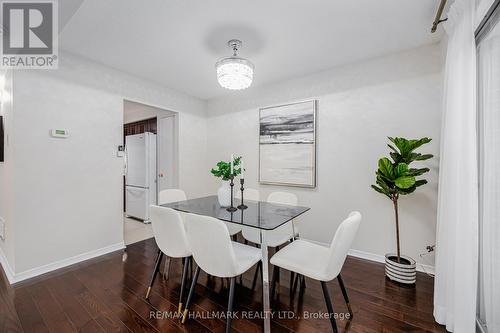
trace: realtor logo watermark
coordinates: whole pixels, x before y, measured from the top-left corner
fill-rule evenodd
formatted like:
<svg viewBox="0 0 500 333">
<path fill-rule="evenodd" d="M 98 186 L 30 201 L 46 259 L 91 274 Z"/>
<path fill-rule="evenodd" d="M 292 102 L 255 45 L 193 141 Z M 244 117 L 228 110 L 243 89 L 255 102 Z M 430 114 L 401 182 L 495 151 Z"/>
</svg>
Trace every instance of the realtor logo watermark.
<svg viewBox="0 0 500 333">
<path fill-rule="evenodd" d="M 57 20 L 57 2 L 48 0 L 42 1 L 15 1 L 1 0 L 1 33 L 0 68 L 23 69 L 56 69 L 58 65 Z"/>
</svg>

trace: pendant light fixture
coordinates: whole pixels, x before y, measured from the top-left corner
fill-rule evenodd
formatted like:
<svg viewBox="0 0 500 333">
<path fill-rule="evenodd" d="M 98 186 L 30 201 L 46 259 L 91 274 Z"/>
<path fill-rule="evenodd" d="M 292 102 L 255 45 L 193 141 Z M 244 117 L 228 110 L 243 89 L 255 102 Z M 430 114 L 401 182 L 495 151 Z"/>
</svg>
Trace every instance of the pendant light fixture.
<svg viewBox="0 0 500 333">
<path fill-rule="evenodd" d="M 241 40 L 233 39 L 226 44 L 233 50 L 233 56 L 223 58 L 216 63 L 217 80 L 222 87 L 232 90 L 240 90 L 248 88 L 252 83 L 253 79 L 254 65 L 249 60 L 239 57 L 237 53 L 242 44 Z"/>
</svg>

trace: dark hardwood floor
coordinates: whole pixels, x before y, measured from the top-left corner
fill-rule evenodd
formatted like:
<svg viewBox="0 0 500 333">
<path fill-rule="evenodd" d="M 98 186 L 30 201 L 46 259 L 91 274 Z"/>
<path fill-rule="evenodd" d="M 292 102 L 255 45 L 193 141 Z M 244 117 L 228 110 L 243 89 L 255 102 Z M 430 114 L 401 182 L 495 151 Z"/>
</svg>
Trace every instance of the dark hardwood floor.
<svg viewBox="0 0 500 333">
<path fill-rule="evenodd" d="M 167 318 L 168 313 L 176 313 L 180 283 L 181 264 L 179 260 L 173 260 L 169 281 L 156 280 L 149 302 L 143 299 L 157 249 L 153 239 L 129 245 L 125 261 L 121 252 L 113 253 L 23 282 L 11 287 L 6 280 L 4 272 L 0 273 L 0 332 L 7 332 L 224 332 L 225 320 L 210 318 L 214 314 L 226 311 L 228 289 L 221 279 L 210 279 L 202 272 L 191 309 L 193 317 L 183 326 L 177 318 Z M 433 279 L 419 272 L 416 288 L 403 287 L 384 279 L 384 265 L 349 257 L 346 262 L 342 272 L 354 312 L 353 320 L 336 319 L 340 332 L 446 332 L 444 328 L 433 321 L 432 311 Z M 306 289 L 291 301 L 289 294 L 289 272 L 282 272 L 281 292 L 273 307 L 275 312 L 271 332 L 331 332 L 329 320 L 324 318 L 302 318 L 306 314 L 324 313 L 326 309 L 320 284 L 310 279 L 306 280 Z M 259 317 L 261 306 L 261 285 L 259 281 L 254 292 L 250 290 L 254 271 L 244 274 L 242 285 L 238 283 L 236 289 L 235 308 L 240 319 L 233 320 L 233 332 L 262 332 L 262 321 Z M 335 310 L 341 317 L 347 310 L 337 282 L 333 281 L 329 284 Z M 294 319 L 286 318 L 293 313 Z M 242 320 L 243 313 L 248 317 Z M 158 310 L 163 317 L 158 317 Z"/>
</svg>

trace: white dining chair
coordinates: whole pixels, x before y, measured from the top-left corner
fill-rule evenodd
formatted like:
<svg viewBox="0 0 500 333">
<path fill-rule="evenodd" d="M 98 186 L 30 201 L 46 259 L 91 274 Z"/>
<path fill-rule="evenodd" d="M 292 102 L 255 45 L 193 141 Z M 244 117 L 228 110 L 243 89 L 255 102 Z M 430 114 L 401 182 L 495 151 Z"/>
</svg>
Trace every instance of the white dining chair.
<svg viewBox="0 0 500 333">
<path fill-rule="evenodd" d="M 170 208 L 156 206 L 152 205 L 150 209 L 152 227 L 155 240 L 159 248 L 149 286 L 147 290 L 145 298 L 148 299 L 150 295 L 155 279 L 158 273 L 163 255 L 173 258 L 182 258 L 183 262 L 183 268 L 178 308 L 179 314 L 182 312 L 182 300 L 184 291 L 188 266 L 190 266 L 191 256 L 191 251 L 188 244 L 184 223 L 180 214 L 176 211 Z"/>
<path fill-rule="evenodd" d="M 182 318 L 182 323 L 184 323 L 188 317 L 188 309 L 193 296 L 200 270 L 202 270 L 208 274 L 217 277 L 230 279 L 230 288 L 228 304 L 228 313 L 232 313 L 234 301 L 235 283 L 235 278 L 244 273 L 257 263 L 262 260 L 261 251 L 257 248 L 232 241 L 225 223 L 217 219 L 203 215 L 187 214 L 185 219 L 187 239 L 191 249 L 194 260 L 198 265 L 195 271 Z M 231 316 L 228 316 L 226 326 L 226 332 L 231 332 Z"/>
<path fill-rule="evenodd" d="M 228 222 L 225 223 L 225 224 L 228 231 L 232 240 L 236 241 L 237 239 L 237 234 L 241 232 L 242 230 L 242 228 L 241 227 Z"/>
<path fill-rule="evenodd" d="M 326 282 L 331 281 L 337 278 L 351 318 L 353 314 L 345 287 L 342 279 L 340 273 L 347 256 L 347 253 L 354 239 L 360 224 L 362 216 L 359 212 L 351 212 L 338 228 L 329 247 L 323 246 L 303 240 L 297 240 L 288 245 L 274 255 L 270 261 L 274 268 L 273 279 L 271 291 L 271 295 L 274 295 L 276 268 L 279 267 L 285 269 L 321 282 L 325 301 L 328 311 L 333 331 L 336 333 L 337 329 L 332 302 L 328 290 Z"/>
<path fill-rule="evenodd" d="M 244 200 L 260 201 L 260 194 L 258 190 L 251 188 L 246 188 L 245 187 L 243 197 L 244 195 Z M 239 205 L 241 202 L 241 192 L 242 191 L 238 190 L 235 195 L 236 200 L 237 198 L 236 205 Z"/>
<path fill-rule="evenodd" d="M 274 230 L 266 231 L 266 236 L 268 247 L 276 248 L 276 252 L 283 245 L 294 239 L 294 231 L 296 237 L 298 234 L 294 220 L 293 220 L 288 223 L 283 224 Z M 283 192 L 273 192 L 267 197 L 267 202 L 272 203 L 291 205 L 296 206 L 298 203 L 298 199 L 295 194 L 288 192 Z M 243 228 L 242 235 L 244 239 L 260 246 L 261 240 L 260 231 L 254 228 Z M 255 287 L 255 284 L 257 280 L 257 275 L 261 270 L 260 264 L 257 270 L 256 270 L 252 285 L 252 291 Z M 293 273 L 291 274 L 290 283 L 290 289 L 291 291 L 294 279 Z M 279 271 L 277 276 L 278 292 L 280 289 L 280 282 Z"/>
<path fill-rule="evenodd" d="M 162 205 L 175 202 L 186 201 L 187 197 L 184 191 L 180 189 L 166 189 L 159 192 L 158 197 L 158 205 Z M 170 271 L 170 266 L 171 262 L 170 257 L 167 257 L 165 261 L 163 272 L 163 279 L 166 280 L 168 279 Z M 181 215 L 182 217 L 182 212 Z"/>
<path fill-rule="evenodd" d="M 293 229 L 297 226 L 294 224 L 292 229 L 292 226 L 293 221 L 290 222 L 283 225 L 274 230 L 266 232 L 267 241 L 269 247 L 278 247 L 286 243 L 293 238 Z M 274 203 L 290 205 L 296 206 L 298 203 L 298 199 L 296 195 L 292 193 L 286 192 L 273 192 L 267 197 L 267 202 Z M 254 228 L 245 228 L 242 230 L 242 234 L 245 239 L 255 244 L 260 244 L 260 231 Z"/>
<path fill-rule="evenodd" d="M 188 200 L 184 191 L 180 189 L 166 189 L 161 191 L 160 190 L 158 197 L 158 205 L 164 205 L 164 204 L 182 201 Z"/>
</svg>

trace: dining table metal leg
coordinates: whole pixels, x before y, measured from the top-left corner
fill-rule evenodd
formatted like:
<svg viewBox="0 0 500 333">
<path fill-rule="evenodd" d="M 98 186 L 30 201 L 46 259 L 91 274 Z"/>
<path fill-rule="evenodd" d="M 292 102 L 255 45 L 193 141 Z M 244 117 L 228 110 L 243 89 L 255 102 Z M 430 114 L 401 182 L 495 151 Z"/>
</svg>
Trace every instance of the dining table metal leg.
<svg viewBox="0 0 500 333">
<path fill-rule="evenodd" d="M 271 317 L 270 302 L 269 279 L 269 266 L 268 249 L 266 235 L 265 231 L 261 230 L 260 233 L 261 239 L 262 263 L 262 274 L 263 302 L 264 324 L 264 333 L 270 333 L 270 321 Z"/>
</svg>

